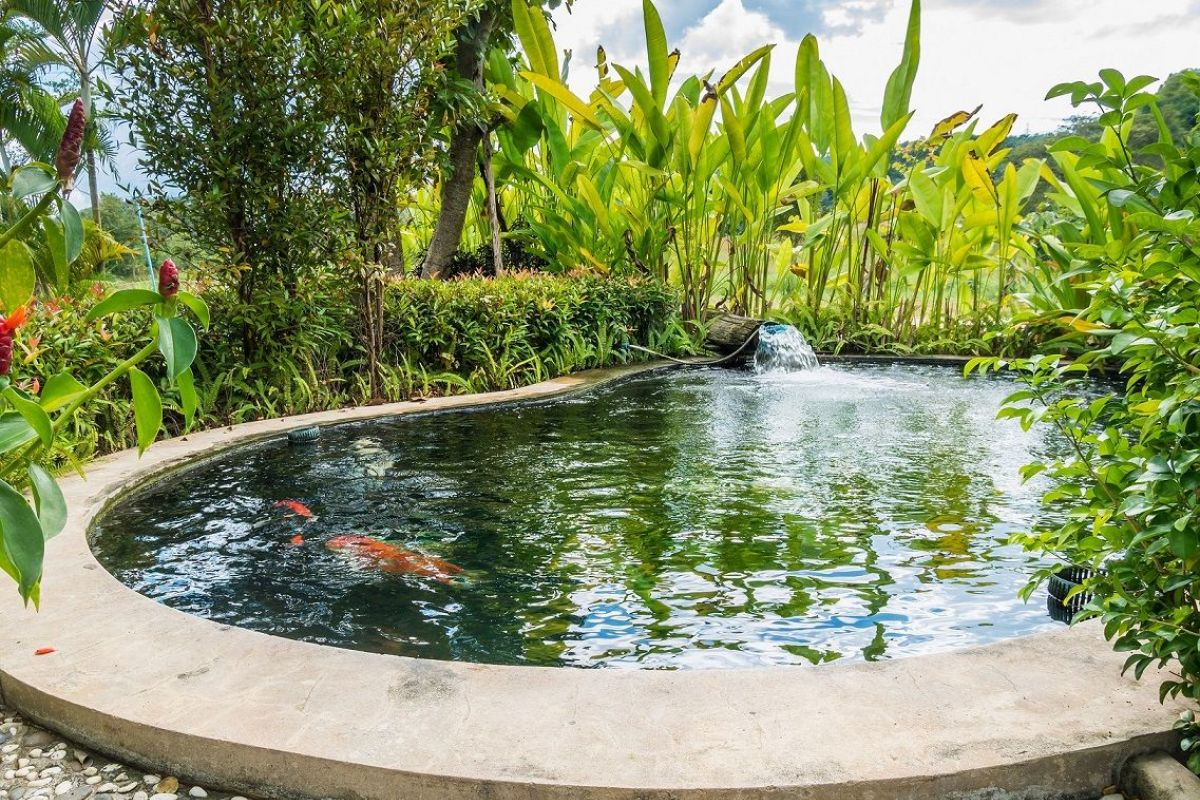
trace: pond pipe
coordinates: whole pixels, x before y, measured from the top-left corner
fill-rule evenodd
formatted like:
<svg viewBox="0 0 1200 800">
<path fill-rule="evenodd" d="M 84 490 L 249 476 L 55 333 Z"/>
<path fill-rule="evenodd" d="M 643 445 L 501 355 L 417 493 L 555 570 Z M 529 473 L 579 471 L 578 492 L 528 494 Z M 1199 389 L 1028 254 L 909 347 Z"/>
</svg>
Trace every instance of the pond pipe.
<svg viewBox="0 0 1200 800">
<path fill-rule="evenodd" d="M 744 352 L 751 343 L 757 340 L 759 333 L 757 328 L 736 350 L 720 358 L 700 361 L 690 360 L 681 360 L 651 349 L 628 343 L 624 344 L 622 349 L 629 350 L 636 350 L 683 366 L 715 366 L 724 364 L 737 358 Z"/>
</svg>

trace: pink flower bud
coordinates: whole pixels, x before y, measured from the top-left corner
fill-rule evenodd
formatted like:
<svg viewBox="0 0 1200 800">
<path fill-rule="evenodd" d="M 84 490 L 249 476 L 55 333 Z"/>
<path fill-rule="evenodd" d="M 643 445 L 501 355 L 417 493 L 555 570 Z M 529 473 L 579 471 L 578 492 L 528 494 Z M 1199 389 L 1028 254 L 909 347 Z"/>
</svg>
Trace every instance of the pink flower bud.
<svg viewBox="0 0 1200 800">
<path fill-rule="evenodd" d="M 178 292 L 180 287 L 178 270 L 172 259 L 166 259 L 159 268 L 158 275 L 158 288 L 159 294 L 168 299 L 174 297 Z"/>
<path fill-rule="evenodd" d="M 60 144 L 55 161 L 58 179 L 62 184 L 65 192 L 70 192 L 74 185 L 75 174 L 81 158 L 84 134 L 86 123 L 86 114 L 82 100 L 76 100 L 70 113 L 67 126 Z"/>
</svg>

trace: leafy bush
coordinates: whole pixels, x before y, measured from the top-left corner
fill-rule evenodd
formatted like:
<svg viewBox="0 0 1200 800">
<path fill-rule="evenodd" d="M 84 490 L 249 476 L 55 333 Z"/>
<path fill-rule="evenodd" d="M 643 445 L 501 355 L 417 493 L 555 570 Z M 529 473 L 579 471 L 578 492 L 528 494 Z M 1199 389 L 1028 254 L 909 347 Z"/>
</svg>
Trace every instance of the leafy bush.
<svg viewBox="0 0 1200 800">
<path fill-rule="evenodd" d="M 522 274 L 490 280 L 428 281 L 399 281 L 391 284 L 385 294 L 385 354 L 391 365 L 454 374 L 473 390 L 509 388 L 579 369 L 601 366 L 626 358 L 619 346 L 629 341 L 661 350 L 678 351 L 688 343 L 677 323 L 678 295 L 657 281 L 639 278 L 610 279 L 592 276 L 570 277 Z"/>
<path fill-rule="evenodd" d="M 1129 654 L 1124 667 L 1140 678 L 1150 666 L 1173 668 L 1161 685 L 1161 695 L 1200 700 L 1200 253 L 1195 244 L 1200 236 L 1200 135 L 1193 133 L 1182 146 L 1176 145 L 1151 95 L 1144 92 L 1152 78 L 1127 79 L 1107 69 L 1100 82 L 1062 84 L 1051 95 L 1069 95 L 1076 105 L 1095 105 L 1105 110 L 1098 121 L 1105 131 L 1097 144 L 1079 138 L 1061 143 L 1054 154 L 1068 177 L 1056 189 L 1080 209 L 1081 228 L 1063 247 L 1089 302 L 1077 315 L 1064 319 L 1081 354 L 1070 362 L 1053 355 L 1014 362 L 982 361 L 973 366 L 1015 368 L 1026 377 L 1027 388 L 1011 397 L 1003 415 L 1056 427 L 1073 448 L 1070 457 L 1025 468 L 1026 477 L 1046 471 L 1055 481 L 1044 501 L 1062 512 L 1065 524 L 1021 537 L 1027 546 L 1097 570 L 1084 589 L 1095 597 L 1080 618 L 1099 617 L 1116 649 Z M 1160 141 L 1140 154 L 1129 139 L 1140 109 L 1147 109 L 1160 123 Z M 1096 372 L 1115 367 L 1126 380 L 1123 392 L 1091 400 L 1083 384 Z M 1193 769 L 1200 770 L 1200 740 L 1192 734 L 1183 740 Z"/>
<path fill-rule="evenodd" d="M 646 279 L 516 275 L 493 280 L 476 278 L 451 281 L 397 280 L 387 285 L 385 295 L 384 394 L 390 400 L 516 387 L 579 369 L 623 362 L 633 356 L 620 348 L 627 341 L 670 353 L 686 352 L 691 344 L 678 320 L 675 292 Z M 196 363 L 199 425 L 219 425 L 367 403 L 372 400 L 349 283 L 333 272 L 291 287 L 281 282 L 263 286 L 253 303 L 242 302 L 232 288 L 210 286 L 200 292 L 212 309 L 214 325 L 202 334 Z M 100 321 L 87 321 L 95 296 L 42 302 L 28 325 L 17 355 L 25 385 L 37 385 L 69 366 L 84 383 L 97 380 L 136 350 L 149 313 L 142 311 Z M 78 461 L 134 445 L 132 397 L 126 385 L 108 386 L 63 432 L 70 455 Z M 181 399 L 162 370 L 145 369 L 164 395 L 166 430 L 178 434 L 186 428 Z M 249 363 L 243 358 L 239 338 L 248 325 L 262 344 L 260 357 Z"/>
<path fill-rule="evenodd" d="M 66 501 L 49 466 L 61 457 L 74 458 L 72 437 L 81 409 L 92 409 L 98 399 L 115 384 L 127 384 L 138 451 L 144 451 L 157 437 L 164 421 L 161 389 L 140 367 L 148 366 L 157 352 L 163 355 L 161 370 L 180 393 L 185 418 L 190 422 L 197 405 L 191 368 L 197 349 L 197 336 L 184 314 L 191 313 L 207 326 L 209 312 L 201 299 L 180 290 L 177 268 L 169 259 L 159 268 L 155 289 L 130 289 L 114 293 L 93 305 L 82 319 L 83 326 L 108 317 L 135 315 L 141 322 L 127 341 L 132 346 L 118 357 L 107 351 L 82 383 L 77 374 L 83 364 L 80 329 L 61 337 L 47 336 L 43 351 L 43 336 L 21 332 L 34 308 L 32 300 L 37 281 L 35 250 L 44 250 L 58 277 L 68 274 L 84 248 L 84 229 L 77 211 L 64 198 L 72 188 L 83 145 L 86 122 L 84 102 L 75 101 L 53 167 L 35 162 L 11 171 L 0 191 L 0 207 L 12 212 L 13 221 L 0 229 L 0 570 L 14 580 L 24 601 L 39 604 L 45 542 L 62 531 L 67 519 Z M 31 377 L 25 368 L 34 363 L 50 368 L 40 377 Z"/>
</svg>

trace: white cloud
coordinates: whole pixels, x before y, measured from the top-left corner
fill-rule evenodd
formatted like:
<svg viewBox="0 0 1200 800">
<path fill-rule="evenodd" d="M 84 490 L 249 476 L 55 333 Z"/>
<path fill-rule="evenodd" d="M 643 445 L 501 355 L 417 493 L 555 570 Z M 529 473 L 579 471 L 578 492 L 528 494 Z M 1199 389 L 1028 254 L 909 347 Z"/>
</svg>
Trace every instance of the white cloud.
<svg viewBox="0 0 1200 800">
<path fill-rule="evenodd" d="M 786 41 L 786 35 L 765 13 L 748 11 L 741 0 L 724 0 L 694 26 L 688 28 L 680 44 L 681 56 L 680 69 L 685 73 L 701 73 L 713 69 L 720 70 L 731 66 L 748 53 L 768 43 Z"/>
<path fill-rule="evenodd" d="M 1200 65 L 1193 46 L 1200 31 L 1196 0 L 1150 0 L 1131 18 L 1130 0 L 925 0 L 923 17 L 922 62 L 912 101 L 917 112 L 910 133 L 922 132 L 948 114 L 983 103 L 985 121 L 1016 111 L 1021 116 L 1016 130 L 1051 130 L 1073 111 L 1065 101 L 1044 102 L 1045 91 L 1058 82 L 1094 77 L 1100 67 L 1113 66 L 1129 74 L 1150 74 L 1162 78 L 1175 71 Z M 819 37 L 823 58 L 846 87 L 860 132 L 878 130 L 878 110 L 887 78 L 900 57 L 909 2 L 897 0 L 888 7 L 877 0 L 831 0 L 824 9 L 824 25 L 832 30 Z M 758 45 L 774 42 L 772 91 L 790 92 L 795 52 L 800 36 L 770 13 L 771 4 L 756 2 L 752 11 L 743 0 L 723 0 L 685 29 L 679 44 L 683 54 L 681 69 L 696 73 L 724 69 Z M 559 41 L 589 54 L 599 42 L 614 42 L 608 53 L 615 60 L 641 64 L 645 60 L 639 4 L 636 0 L 580 0 L 571 15 L 559 14 Z M 591 87 L 592 74 L 575 72 L 573 83 L 582 90 Z M 853 18 L 857 25 L 839 34 L 838 22 Z"/>
</svg>

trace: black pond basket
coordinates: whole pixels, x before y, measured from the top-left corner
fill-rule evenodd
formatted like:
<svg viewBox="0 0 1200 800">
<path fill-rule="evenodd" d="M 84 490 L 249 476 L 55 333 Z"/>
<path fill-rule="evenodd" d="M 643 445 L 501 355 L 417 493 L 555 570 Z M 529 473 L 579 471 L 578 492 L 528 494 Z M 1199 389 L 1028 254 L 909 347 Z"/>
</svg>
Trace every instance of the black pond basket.
<svg viewBox="0 0 1200 800">
<path fill-rule="evenodd" d="M 1070 593 L 1075 590 L 1086 580 L 1096 574 L 1094 570 L 1084 567 L 1068 566 L 1060 569 L 1049 578 L 1048 585 L 1047 608 L 1050 617 L 1058 622 L 1069 623 L 1092 599 L 1091 593 L 1081 592 L 1069 597 Z"/>
<path fill-rule="evenodd" d="M 319 439 L 321 431 L 320 427 L 314 426 L 312 427 L 293 429 L 287 432 L 287 438 L 290 445 L 301 445 L 314 443 Z"/>
</svg>

